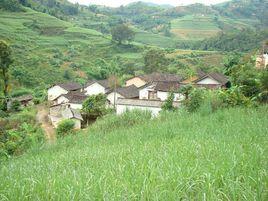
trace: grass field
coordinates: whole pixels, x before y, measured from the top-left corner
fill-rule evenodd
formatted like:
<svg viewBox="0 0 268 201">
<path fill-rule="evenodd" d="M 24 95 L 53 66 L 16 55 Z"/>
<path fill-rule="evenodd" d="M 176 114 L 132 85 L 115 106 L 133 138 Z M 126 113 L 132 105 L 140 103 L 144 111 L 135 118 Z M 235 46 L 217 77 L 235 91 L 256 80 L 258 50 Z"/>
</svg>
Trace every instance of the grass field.
<svg viewBox="0 0 268 201">
<path fill-rule="evenodd" d="M 220 17 L 216 17 L 212 15 L 203 15 L 199 14 L 197 15 L 187 15 L 183 17 L 178 18 L 171 21 L 171 31 L 175 37 L 181 40 L 191 40 L 189 41 L 198 40 L 202 40 L 206 38 L 213 37 L 223 29 L 226 31 L 233 31 L 238 29 L 249 28 L 252 26 L 249 24 L 255 24 L 258 22 L 251 20 L 236 20 L 228 18 Z"/>
<path fill-rule="evenodd" d="M 170 113 L 153 120 L 145 120 L 143 115 L 118 119 L 114 117 L 107 118 L 99 121 L 96 125 L 76 136 L 69 136 L 54 145 L 41 147 L 41 150 L 35 149 L 24 155 L 1 164 L 0 171 L 0 200 L 265 200 L 268 195 L 268 144 L 268 125 L 267 106 L 256 109 L 233 109 L 220 111 L 210 114 L 203 112 L 188 114 L 184 112 Z"/>
</svg>

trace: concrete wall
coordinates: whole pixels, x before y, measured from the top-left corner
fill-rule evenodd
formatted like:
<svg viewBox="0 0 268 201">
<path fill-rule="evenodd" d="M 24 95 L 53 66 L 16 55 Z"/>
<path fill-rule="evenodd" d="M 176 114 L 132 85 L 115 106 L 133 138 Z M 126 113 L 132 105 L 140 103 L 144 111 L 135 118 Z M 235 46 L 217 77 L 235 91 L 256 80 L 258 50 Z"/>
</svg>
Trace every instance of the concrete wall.
<svg viewBox="0 0 268 201">
<path fill-rule="evenodd" d="M 109 100 L 110 104 L 114 105 L 114 95 L 117 102 L 118 98 L 124 98 L 124 97 L 117 93 L 111 92 L 113 93 L 108 94 L 107 99 Z"/>
<path fill-rule="evenodd" d="M 135 77 L 126 81 L 126 86 L 129 86 L 134 85 L 139 88 L 140 87 L 145 85 L 147 83 L 138 77 Z"/>
<path fill-rule="evenodd" d="M 93 83 L 93 84 L 89 86 L 86 88 L 85 89 L 86 92 L 84 93 L 89 96 L 91 95 L 104 94 L 107 92 L 105 92 L 105 88 L 99 84 L 97 83 Z"/>
<path fill-rule="evenodd" d="M 167 92 L 157 91 L 157 96 L 161 101 L 165 101 L 168 97 L 169 96 L 169 92 Z M 178 93 L 174 93 L 174 101 L 180 101 L 184 99 L 184 96 L 182 94 Z"/>
<path fill-rule="evenodd" d="M 198 83 L 197 81 L 197 84 L 205 84 L 203 85 L 213 84 L 217 85 L 220 84 L 220 83 L 213 79 L 208 77 L 209 78 L 206 78 L 202 80 L 201 79 Z"/>
<path fill-rule="evenodd" d="M 48 90 L 48 100 L 51 101 L 63 94 L 67 94 L 68 92 L 68 91 L 64 89 L 59 86 L 55 85 L 57 86 L 52 87 L 49 89 Z"/>
<path fill-rule="evenodd" d="M 151 112 L 153 117 L 157 116 L 161 110 L 161 108 L 159 107 L 154 107 L 138 106 L 123 105 L 119 105 L 119 103 L 116 108 L 116 112 L 118 116 L 119 115 L 129 110 L 129 111 L 134 110 L 140 110 L 147 111 Z"/>
</svg>

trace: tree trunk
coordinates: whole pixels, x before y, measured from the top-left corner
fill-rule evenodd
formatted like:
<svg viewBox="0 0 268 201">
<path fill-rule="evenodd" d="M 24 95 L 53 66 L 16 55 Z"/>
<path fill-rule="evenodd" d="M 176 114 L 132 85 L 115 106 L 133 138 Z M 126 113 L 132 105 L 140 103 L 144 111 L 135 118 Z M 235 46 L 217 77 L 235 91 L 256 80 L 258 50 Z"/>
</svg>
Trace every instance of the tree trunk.
<svg viewBox="0 0 268 201">
<path fill-rule="evenodd" d="M 3 73 L 4 87 L 3 91 L 4 95 L 4 105 L 5 103 L 4 108 L 5 112 L 7 110 L 8 96 L 8 77 L 7 70 L 5 69 L 2 70 Z"/>
</svg>

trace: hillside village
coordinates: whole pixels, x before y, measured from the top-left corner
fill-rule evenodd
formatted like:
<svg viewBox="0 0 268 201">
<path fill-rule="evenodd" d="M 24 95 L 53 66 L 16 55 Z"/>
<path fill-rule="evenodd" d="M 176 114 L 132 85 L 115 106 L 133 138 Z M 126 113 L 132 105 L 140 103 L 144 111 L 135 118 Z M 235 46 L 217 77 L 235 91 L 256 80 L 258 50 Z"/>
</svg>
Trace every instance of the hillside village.
<svg viewBox="0 0 268 201">
<path fill-rule="evenodd" d="M 183 80 L 180 76 L 171 74 L 159 73 L 154 73 L 146 75 L 136 76 L 125 81 L 125 86 L 116 88 L 115 89 L 108 79 L 104 80 L 94 80 L 88 81 L 86 85 L 82 86 L 74 82 L 55 84 L 48 89 L 48 100 L 50 103 L 50 108 L 49 119 L 55 128 L 63 119 L 71 119 L 75 121 L 75 129 L 81 129 L 83 122 L 83 118 L 81 112 L 83 102 L 91 95 L 105 94 L 107 98 L 106 107 L 115 108 L 117 115 L 121 114 L 128 110 L 138 109 L 141 110 L 146 110 L 151 112 L 153 116 L 157 116 L 161 110 L 162 105 L 167 99 L 170 93 L 174 91 L 174 106 L 179 107 L 181 101 L 185 99 L 184 95 L 178 91 L 185 85 L 191 84 L 195 87 L 201 87 L 209 89 L 213 89 L 226 88 L 230 87 L 230 83 L 225 75 L 218 73 L 206 73 L 199 71 L 197 76 L 191 79 Z"/>
</svg>

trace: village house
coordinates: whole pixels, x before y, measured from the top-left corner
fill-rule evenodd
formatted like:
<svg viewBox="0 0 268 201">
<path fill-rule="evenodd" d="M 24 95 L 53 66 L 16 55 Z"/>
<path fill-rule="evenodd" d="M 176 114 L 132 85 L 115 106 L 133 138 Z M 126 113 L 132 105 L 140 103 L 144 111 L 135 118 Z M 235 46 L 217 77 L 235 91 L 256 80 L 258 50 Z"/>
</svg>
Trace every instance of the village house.
<svg viewBox="0 0 268 201">
<path fill-rule="evenodd" d="M 49 116 L 50 119 L 53 126 L 56 128 L 60 122 L 64 120 L 69 119 L 73 120 L 75 123 L 74 129 L 81 129 L 81 126 L 83 119 L 79 111 L 80 110 L 78 110 L 71 108 L 70 107 L 68 104 L 58 104 L 50 107 Z"/>
<path fill-rule="evenodd" d="M 80 91 L 82 89 L 81 85 L 76 83 L 70 82 L 68 83 L 56 84 L 49 88 L 48 91 L 48 99 L 49 101 L 53 101 L 59 97 L 60 95 L 70 93 L 68 92 L 75 91 Z"/>
<path fill-rule="evenodd" d="M 136 76 L 126 81 L 125 85 L 128 86 L 134 85 L 139 88 L 147 84 L 148 83 L 162 81 L 175 81 L 179 82 L 182 81 L 182 77 L 177 75 L 172 74 L 156 73 L 152 73 L 152 74 Z"/>
<path fill-rule="evenodd" d="M 79 91 L 72 91 L 68 93 L 60 95 L 56 100 L 56 104 L 66 104 L 68 103 L 72 109 L 82 109 L 82 105 L 85 100 L 86 100 L 88 96 L 87 96 L 83 93 Z"/>
<path fill-rule="evenodd" d="M 118 88 L 114 91 L 107 93 L 107 99 L 110 105 L 115 105 L 118 99 L 118 98 L 133 99 L 138 99 L 139 97 L 139 92 L 138 88 L 134 85 L 130 85 L 130 86 Z"/>
<path fill-rule="evenodd" d="M 146 100 L 144 99 L 151 100 L 158 100 L 163 101 L 167 100 L 168 97 L 171 92 L 174 92 L 174 101 L 180 101 L 184 99 L 184 96 L 178 92 L 180 87 L 184 84 L 174 81 L 161 81 L 159 82 L 155 82 L 149 83 L 139 89 L 139 99 L 141 99 Z"/>
<path fill-rule="evenodd" d="M 14 101 L 18 101 L 19 102 L 21 107 L 25 107 L 29 106 L 34 105 L 33 98 L 34 97 L 30 94 L 26 95 L 24 95 L 17 97 L 15 97 L 9 100 L 7 106 L 8 109 L 11 109 L 11 106 Z"/>
<path fill-rule="evenodd" d="M 221 73 L 213 72 L 214 73 L 209 73 L 193 81 L 193 84 L 198 87 L 202 87 L 210 89 L 227 88 L 231 87 L 230 86 L 230 83 L 227 77 Z"/>
<path fill-rule="evenodd" d="M 94 80 L 90 81 L 85 85 L 84 89 L 85 95 L 90 96 L 90 95 L 105 94 L 110 90 L 109 81 L 109 80 L 105 79 L 107 80 Z"/>
</svg>

